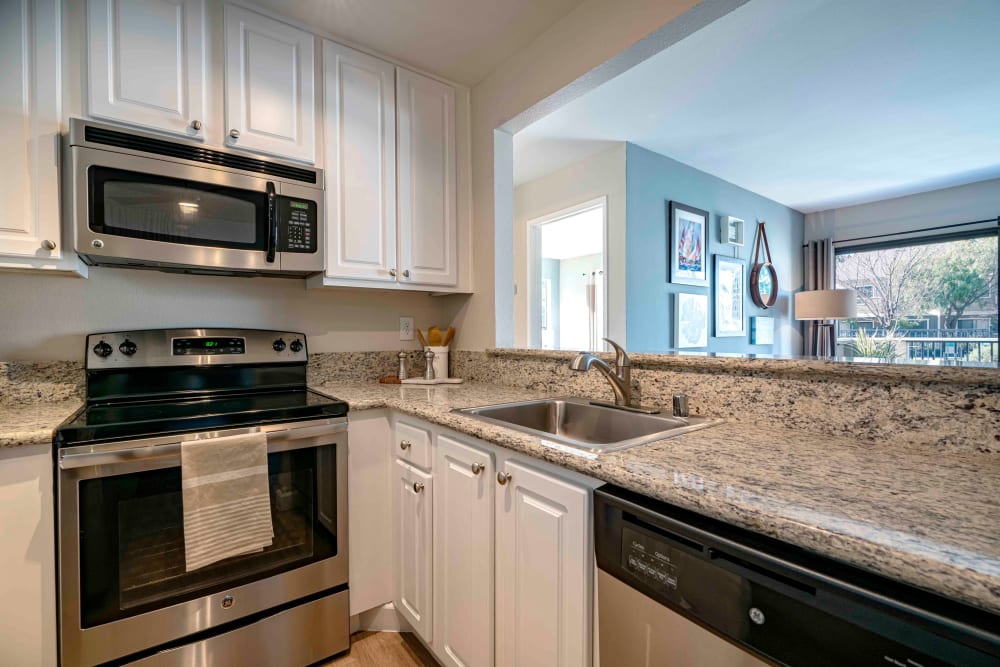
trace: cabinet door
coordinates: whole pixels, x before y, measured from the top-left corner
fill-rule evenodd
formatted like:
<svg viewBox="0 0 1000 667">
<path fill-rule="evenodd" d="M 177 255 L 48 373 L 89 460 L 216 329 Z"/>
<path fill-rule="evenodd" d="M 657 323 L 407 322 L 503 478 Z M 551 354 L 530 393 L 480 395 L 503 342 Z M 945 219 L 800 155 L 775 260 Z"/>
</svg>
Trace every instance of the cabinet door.
<svg viewBox="0 0 1000 667">
<path fill-rule="evenodd" d="M 395 69 L 391 64 L 324 40 L 324 125 L 328 239 L 326 274 L 332 277 L 355 278 L 396 282 L 396 204 Z"/>
<path fill-rule="evenodd" d="M 394 472 L 395 548 L 396 591 L 394 601 L 397 610 L 409 623 L 417 634 L 427 642 L 432 640 L 432 490 L 432 477 L 397 459 Z"/>
<path fill-rule="evenodd" d="M 455 91 L 446 84 L 397 68 L 398 141 L 400 281 L 418 284 L 456 286 L 458 273 L 457 260 L 455 110 Z"/>
<path fill-rule="evenodd" d="M 437 487 L 435 501 L 435 651 L 445 665 L 486 667 L 493 664 L 494 522 L 494 489 L 496 485 L 493 458 L 490 453 L 442 434 L 437 440 L 435 474 Z"/>
<path fill-rule="evenodd" d="M 286 157 L 310 163 L 315 161 L 314 38 L 311 34 L 275 20 L 233 5 L 225 5 L 225 77 L 226 141 L 228 146 Z"/>
<path fill-rule="evenodd" d="M 355 615 L 389 602 L 393 599 L 394 583 L 391 576 L 387 576 L 393 569 L 391 474 L 396 472 L 391 468 L 392 458 L 391 452 L 392 434 L 384 412 L 352 412 L 349 422 L 348 471 L 350 614 Z"/>
<path fill-rule="evenodd" d="M 193 129 L 205 121 L 204 93 L 205 77 L 205 21 L 204 0 L 89 0 L 88 5 L 88 111 L 91 116 L 107 118 L 195 138 L 203 138 L 205 129 Z"/>
<path fill-rule="evenodd" d="M 497 646 L 496 661 L 498 665 L 577 667 L 590 664 L 590 605 L 593 555 L 588 545 L 589 499 L 588 490 L 509 459 L 499 468 L 510 476 L 497 495 L 496 509 L 497 523 L 496 545 Z"/>
<path fill-rule="evenodd" d="M 3 156 L 3 175 L 0 179 L 0 201 L 4 202 L 0 220 L 0 255 L 18 258 L 45 260 L 60 258 L 62 250 L 59 221 L 58 150 L 60 114 L 59 68 L 60 48 L 60 4 L 58 0 L 0 1 L 0 91 L 0 152 Z"/>
</svg>

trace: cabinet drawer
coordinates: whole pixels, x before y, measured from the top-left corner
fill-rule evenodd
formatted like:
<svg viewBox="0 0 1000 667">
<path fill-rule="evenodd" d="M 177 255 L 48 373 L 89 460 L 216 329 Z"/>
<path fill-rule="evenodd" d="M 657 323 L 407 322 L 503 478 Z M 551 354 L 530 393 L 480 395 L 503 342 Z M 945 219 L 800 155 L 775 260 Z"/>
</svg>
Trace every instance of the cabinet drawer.
<svg viewBox="0 0 1000 667">
<path fill-rule="evenodd" d="M 395 453 L 399 459 L 430 471 L 432 464 L 431 435 L 429 430 L 397 419 L 395 431 Z"/>
</svg>

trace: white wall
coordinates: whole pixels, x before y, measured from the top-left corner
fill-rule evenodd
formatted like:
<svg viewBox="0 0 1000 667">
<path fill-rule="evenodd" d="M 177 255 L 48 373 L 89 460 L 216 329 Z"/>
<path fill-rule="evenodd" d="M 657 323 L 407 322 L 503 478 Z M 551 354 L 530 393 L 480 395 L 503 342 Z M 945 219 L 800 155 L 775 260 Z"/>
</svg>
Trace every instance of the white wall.
<svg viewBox="0 0 1000 667">
<path fill-rule="evenodd" d="M 971 184 L 869 203 L 805 214 L 804 240 L 831 238 L 836 241 L 887 234 L 918 231 L 927 228 L 1000 217 L 1000 178 Z"/>
<path fill-rule="evenodd" d="M 527 311 L 529 299 L 527 249 L 528 221 L 603 196 L 607 197 L 607 235 L 609 299 L 608 336 L 617 341 L 625 341 L 625 239 L 626 212 L 625 207 L 625 142 L 605 151 L 552 173 L 521 185 L 514 189 L 514 210 L 513 269 L 518 288 L 514 298 L 514 346 L 528 347 L 528 332 Z"/>
<path fill-rule="evenodd" d="M 140 328 L 207 326 L 287 329 L 305 332 L 312 352 L 349 351 L 413 348 L 419 343 L 398 341 L 399 315 L 413 315 L 417 328 L 451 324 L 463 296 L 434 297 L 421 293 L 402 293 L 373 290 L 306 290 L 302 280 L 258 277 L 248 278 L 180 275 L 132 269 L 92 268 L 88 280 L 34 273 L 0 273 L 0 360 L 83 360 L 84 334 Z"/>
<path fill-rule="evenodd" d="M 472 137 L 474 276 L 475 293 L 462 308 L 456 345 L 463 349 L 486 349 L 497 342 L 498 319 L 506 321 L 506 329 L 512 329 L 513 301 L 505 297 L 513 291 L 512 271 L 498 273 L 507 282 L 497 294 L 496 283 L 495 238 L 511 238 L 513 218 L 495 220 L 495 210 L 504 210 L 502 200 L 496 208 L 495 186 L 501 199 L 512 197 L 512 173 L 505 174 L 502 182 L 494 183 L 494 159 L 505 170 L 512 168 L 510 154 L 494 156 L 494 131 L 517 118 L 517 124 L 505 127 L 512 132 L 589 89 L 600 84 L 744 3 L 740 0 L 633 0 L 624 5 L 616 0 L 586 0 L 476 86 L 472 92 Z M 507 152 L 513 149 L 509 139 L 501 142 Z"/>
</svg>

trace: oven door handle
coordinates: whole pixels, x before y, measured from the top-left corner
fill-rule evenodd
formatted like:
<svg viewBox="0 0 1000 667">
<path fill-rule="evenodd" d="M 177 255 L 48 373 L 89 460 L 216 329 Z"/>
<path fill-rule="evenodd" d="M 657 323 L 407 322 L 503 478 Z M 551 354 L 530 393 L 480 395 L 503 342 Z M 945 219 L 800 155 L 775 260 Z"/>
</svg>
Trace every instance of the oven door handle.
<svg viewBox="0 0 1000 667">
<path fill-rule="evenodd" d="M 208 437 L 203 434 L 194 434 L 182 437 L 179 441 L 128 447 L 116 449 L 98 449 L 94 451 L 60 453 L 58 467 L 62 470 L 143 461 L 173 459 L 180 465 L 181 446 L 183 442 L 200 441 L 223 437 L 260 432 L 260 428 L 257 427 Z M 335 444 L 333 435 L 346 431 L 346 424 L 323 424 L 323 425 L 285 429 L 267 432 L 269 454 L 273 453 Z"/>
<path fill-rule="evenodd" d="M 266 248 L 266 263 L 274 263 L 277 249 L 278 239 L 278 218 L 276 202 L 276 192 L 274 182 L 267 181 L 266 185 L 268 216 L 267 245 Z"/>
</svg>

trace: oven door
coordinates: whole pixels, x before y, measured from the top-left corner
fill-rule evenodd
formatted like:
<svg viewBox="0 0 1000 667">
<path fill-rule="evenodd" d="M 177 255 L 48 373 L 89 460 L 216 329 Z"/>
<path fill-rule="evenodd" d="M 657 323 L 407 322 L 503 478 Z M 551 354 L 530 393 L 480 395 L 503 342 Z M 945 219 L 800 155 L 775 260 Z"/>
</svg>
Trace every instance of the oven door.
<svg viewBox="0 0 1000 667">
<path fill-rule="evenodd" d="M 76 251 L 92 264 L 147 266 L 162 268 L 183 268 L 206 272 L 302 273 L 322 270 L 322 248 L 319 236 L 322 218 L 321 191 L 213 168 L 76 146 L 72 147 L 72 195 Z M 284 194 L 293 196 L 299 209 L 290 209 L 291 203 Z"/>
<path fill-rule="evenodd" d="M 259 553 L 233 557 L 191 572 L 185 572 L 181 491 L 180 442 L 195 435 L 62 449 L 59 453 L 59 545 L 61 640 L 62 665 L 95 665 L 132 655 L 262 612 L 346 586 L 348 573 L 347 550 L 346 485 L 347 445 L 346 420 L 336 419 L 258 427 L 268 435 L 268 458 L 274 543 Z M 251 428 L 197 434 L 198 438 L 243 434 Z"/>
</svg>

